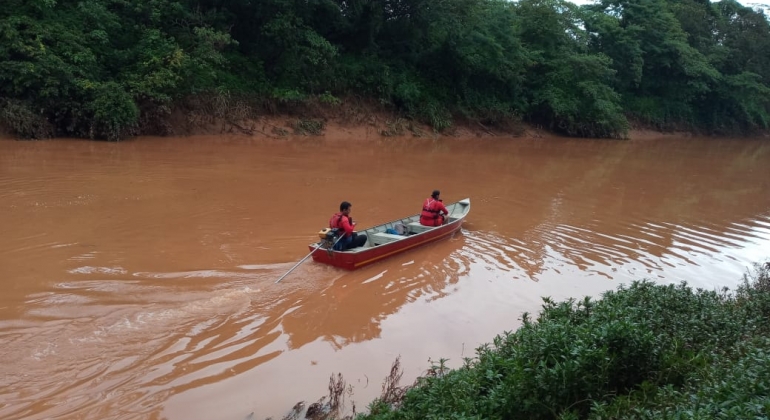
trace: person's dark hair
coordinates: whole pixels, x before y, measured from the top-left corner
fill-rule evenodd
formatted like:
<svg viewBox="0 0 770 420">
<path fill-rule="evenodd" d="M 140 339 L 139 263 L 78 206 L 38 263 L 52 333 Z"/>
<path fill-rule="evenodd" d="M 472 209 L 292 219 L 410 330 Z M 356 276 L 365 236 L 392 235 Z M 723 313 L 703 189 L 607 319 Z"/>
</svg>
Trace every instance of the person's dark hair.
<svg viewBox="0 0 770 420">
<path fill-rule="evenodd" d="M 348 201 L 343 201 L 340 205 L 340 211 L 343 211 L 351 207 L 351 203 L 347 202 Z"/>
<path fill-rule="evenodd" d="M 438 197 L 440 195 L 440 191 L 438 190 L 434 190 L 432 193 L 431 197 L 434 198 Z"/>
</svg>

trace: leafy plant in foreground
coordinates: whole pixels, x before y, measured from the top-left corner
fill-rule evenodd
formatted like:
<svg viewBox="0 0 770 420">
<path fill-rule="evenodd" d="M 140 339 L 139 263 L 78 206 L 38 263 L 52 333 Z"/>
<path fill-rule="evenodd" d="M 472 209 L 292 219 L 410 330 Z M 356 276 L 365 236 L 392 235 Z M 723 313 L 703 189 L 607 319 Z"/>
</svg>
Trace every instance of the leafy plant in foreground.
<svg viewBox="0 0 770 420">
<path fill-rule="evenodd" d="M 358 416 L 363 419 L 428 419 L 432 418 L 481 419 L 525 418 L 529 419 L 670 418 L 759 418 L 770 414 L 770 329 L 767 322 L 770 311 L 770 265 L 757 265 L 735 292 L 695 290 L 683 283 L 676 285 L 658 285 L 648 281 L 637 281 L 604 294 L 601 299 L 568 300 L 558 303 L 546 298 L 542 310 L 535 321 L 525 314 L 523 324 L 517 331 L 504 333 L 478 349 L 476 358 L 467 360 L 462 368 L 420 379 L 399 402 L 377 400 L 370 407 L 370 414 Z"/>
</svg>

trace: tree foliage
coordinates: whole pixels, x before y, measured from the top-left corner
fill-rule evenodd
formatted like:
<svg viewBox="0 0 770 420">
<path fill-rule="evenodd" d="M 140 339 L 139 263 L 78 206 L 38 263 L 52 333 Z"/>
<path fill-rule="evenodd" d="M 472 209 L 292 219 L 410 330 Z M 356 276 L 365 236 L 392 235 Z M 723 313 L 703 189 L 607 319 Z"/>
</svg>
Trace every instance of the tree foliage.
<svg viewBox="0 0 770 420">
<path fill-rule="evenodd" d="M 393 106 L 405 115 L 443 130 L 458 116 L 494 125 L 521 118 L 563 133 L 578 136 L 623 137 L 629 128 L 628 118 L 663 129 L 682 128 L 722 134 L 745 133 L 767 129 L 770 122 L 770 27 L 764 13 L 728 0 L 712 3 L 702 0 L 603 0 L 581 7 L 562 0 L 259 0 L 4 0 L 0 6 L 0 121 L 25 138 L 64 135 L 116 139 L 153 129 L 144 122 L 166 118 L 186 97 L 216 93 L 247 95 L 264 100 L 300 100 L 310 95 L 365 96 Z"/>
</svg>

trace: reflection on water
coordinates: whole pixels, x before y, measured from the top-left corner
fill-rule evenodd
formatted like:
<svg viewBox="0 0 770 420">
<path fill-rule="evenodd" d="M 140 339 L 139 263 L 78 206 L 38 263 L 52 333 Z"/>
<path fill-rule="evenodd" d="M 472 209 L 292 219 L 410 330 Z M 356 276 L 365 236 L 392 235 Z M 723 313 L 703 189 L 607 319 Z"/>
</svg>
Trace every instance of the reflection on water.
<svg viewBox="0 0 770 420">
<path fill-rule="evenodd" d="M 686 280 L 699 287 L 734 286 L 749 263 L 767 258 L 770 247 L 770 146 L 758 141 L 666 140 L 624 142 L 559 140 L 391 139 L 345 147 L 331 139 L 271 141 L 229 138 L 142 139 L 122 144 L 64 141 L 20 143 L 0 141 L 0 341 L 0 417 L 6 419 L 79 418 L 169 418 L 200 419 L 280 416 L 297 401 L 315 399 L 325 391 L 330 373 L 341 372 L 353 387 L 359 408 L 380 393 L 380 381 L 399 354 L 409 380 L 428 367 L 428 358 L 448 357 L 454 366 L 497 333 L 517 328 L 521 312 L 538 310 L 541 296 L 560 298 L 594 295 L 639 278 L 666 282 Z M 454 237 L 352 272 L 307 262 L 278 284 L 273 282 L 305 254 L 309 242 L 343 199 L 353 202 L 353 215 L 361 227 L 417 212 L 424 196 L 439 187 L 446 201 L 469 196 L 474 204 L 463 230 Z"/>
</svg>

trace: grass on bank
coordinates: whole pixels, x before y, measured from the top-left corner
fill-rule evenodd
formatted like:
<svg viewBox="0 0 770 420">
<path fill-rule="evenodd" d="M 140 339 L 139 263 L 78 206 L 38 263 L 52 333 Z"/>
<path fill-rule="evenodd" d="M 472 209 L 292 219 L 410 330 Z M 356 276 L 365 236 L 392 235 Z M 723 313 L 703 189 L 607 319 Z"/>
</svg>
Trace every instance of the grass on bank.
<svg viewBox="0 0 770 420">
<path fill-rule="evenodd" d="M 563 420 L 621 418 L 648 419 L 761 419 L 770 416 L 770 263 L 756 264 L 733 292 L 724 287 L 721 291 L 694 290 L 684 282 L 678 285 L 658 285 L 645 280 L 604 293 L 600 300 L 586 299 L 558 302 L 545 298 L 542 310 L 535 320 L 525 314 L 523 324 L 518 330 L 497 336 L 492 343 L 479 347 L 475 358 L 466 358 L 462 368 L 450 370 L 439 364 L 409 387 L 398 387 L 401 372 L 397 361 L 383 387 L 383 395 L 368 406 L 368 413 L 347 416 L 359 420 L 425 419 L 558 419 Z M 346 389 L 341 377 L 330 381 L 330 396 L 309 407 L 306 416 L 313 419 L 338 419 Z M 296 411 L 286 418 L 298 418 L 300 412 Z"/>
</svg>

